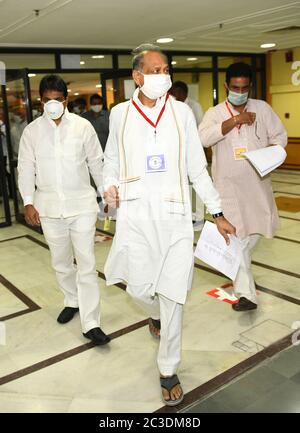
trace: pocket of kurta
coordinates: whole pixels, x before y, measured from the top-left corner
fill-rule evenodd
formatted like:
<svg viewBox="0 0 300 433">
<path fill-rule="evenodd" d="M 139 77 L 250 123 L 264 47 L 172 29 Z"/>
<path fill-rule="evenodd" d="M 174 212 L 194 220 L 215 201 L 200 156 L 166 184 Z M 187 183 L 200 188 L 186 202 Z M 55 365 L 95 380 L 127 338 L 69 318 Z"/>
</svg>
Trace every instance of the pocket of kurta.
<svg viewBox="0 0 300 433">
<path fill-rule="evenodd" d="M 119 193 L 121 201 L 132 200 L 138 198 L 140 198 L 141 192 L 141 181 L 140 183 L 141 178 L 139 175 L 138 177 L 134 177 L 123 179 L 120 180 L 120 184 Z"/>
<path fill-rule="evenodd" d="M 62 153 L 64 158 L 73 160 L 73 161 L 77 159 L 81 152 L 83 144 L 81 139 L 79 138 L 73 138 L 66 140 L 63 144 L 63 148 Z"/>
</svg>

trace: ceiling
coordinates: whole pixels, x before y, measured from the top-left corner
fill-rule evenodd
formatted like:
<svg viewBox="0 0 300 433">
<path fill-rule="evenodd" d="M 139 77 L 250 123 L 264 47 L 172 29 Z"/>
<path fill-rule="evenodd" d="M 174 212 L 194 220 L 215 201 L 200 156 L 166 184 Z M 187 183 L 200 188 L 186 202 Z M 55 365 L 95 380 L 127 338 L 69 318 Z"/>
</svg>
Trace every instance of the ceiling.
<svg viewBox="0 0 300 433">
<path fill-rule="evenodd" d="M 185 0 L 109 0 L 0 0 L 0 47 L 51 47 L 118 48 L 130 49 L 144 42 L 155 42 L 158 37 L 173 37 L 175 41 L 163 47 L 170 50 L 252 52 L 265 52 L 259 47 L 262 43 L 273 42 L 277 44 L 276 49 L 285 49 L 300 46 L 300 1 L 274 0 Z M 33 10 L 39 10 L 38 17 Z"/>
</svg>

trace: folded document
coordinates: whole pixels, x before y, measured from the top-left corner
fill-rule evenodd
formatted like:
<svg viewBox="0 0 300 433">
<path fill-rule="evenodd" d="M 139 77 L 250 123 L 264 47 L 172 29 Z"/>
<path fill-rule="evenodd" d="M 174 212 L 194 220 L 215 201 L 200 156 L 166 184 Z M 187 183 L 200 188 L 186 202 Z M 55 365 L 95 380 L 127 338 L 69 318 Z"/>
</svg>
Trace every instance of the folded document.
<svg viewBox="0 0 300 433">
<path fill-rule="evenodd" d="M 264 148 L 252 151 L 248 151 L 242 155 L 247 158 L 259 173 L 261 177 L 265 176 L 283 163 L 286 158 L 287 154 L 285 150 L 281 145 L 275 145 Z"/>
<path fill-rule="evenodd" d="M 239 240 L 234 235 L 229 235 L 230 241 L 230 245 L 227 245 L 223 237 L 219 232 L 216 225 L 208 221 L 206 221 L 200 236 L 194 255 L 199 259 L 211 266 L 230 278 L 231 280 L 235 280 L 240 265 L 241 255 L 241 245 Z"/>
</svg>

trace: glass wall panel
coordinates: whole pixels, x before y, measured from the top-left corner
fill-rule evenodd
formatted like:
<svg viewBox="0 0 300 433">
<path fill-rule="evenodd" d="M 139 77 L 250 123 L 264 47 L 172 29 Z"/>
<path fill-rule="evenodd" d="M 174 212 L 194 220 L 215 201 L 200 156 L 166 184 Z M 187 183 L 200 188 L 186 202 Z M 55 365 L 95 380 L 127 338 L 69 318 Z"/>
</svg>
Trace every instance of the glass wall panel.
<svg viewBox="0 0 300 433">
<path fill-rule="evenodd" d="M 212 66 L 212 57 L 210 56 L 201 56 L 187 55 L 185 56 L 172 56 L 172 65 L 174 69 L 177 68 L 195 68 L 193 67 L 202 68 L 211 68 Z"/>
<path fill-rule="evenodd" d="M 112 58 L 112 54 L 102 54 L 61 54 L 60 59 L 61 57 L 61 65 L 62 69 L 98 69 L 107 68 L 111 69 L 113 67 Z"/>
<path fill-rule="evenodd" d="M 4 62 L 6 66 L 6 69 L 21 69 L 25 68 L 32 69 L 55 69 L 55 54 L 39 54 L 41 53 L 33 54 L 26 54 L 4 53 L 0 53 L 0 61 Z"/>
</svg>

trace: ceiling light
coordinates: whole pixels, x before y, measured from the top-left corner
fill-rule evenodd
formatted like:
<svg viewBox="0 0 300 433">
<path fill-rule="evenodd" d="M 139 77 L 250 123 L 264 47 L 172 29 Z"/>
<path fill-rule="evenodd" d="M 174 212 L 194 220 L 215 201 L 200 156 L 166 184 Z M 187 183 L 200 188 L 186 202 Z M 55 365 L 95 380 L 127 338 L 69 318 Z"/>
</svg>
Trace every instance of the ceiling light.
<svg viewBox="0 0 300 433">
<path fill-rule="evenodd" d="M 188 60 L 186 61 L 195 61 L 199 59 L 196 57 L 190 57 L 186 59 Z"/>
<path fill-rule="evenodd" d="M 271 48 L 276 46 L 276 43 L 264 43 L 266 44 L 261 44 L 260 47 L 263 48 Z"/>
<path fill-rule="evenodd" d="M 177 61 L 172 61 L 171 63 L 172 65 L 176 65 L 177 63 Z"/>
<path fill-rule="evenodd" d="M 76 96 L 78 96 L 80 94 L 77 92 L 73 94 Z"/>
<path fill-rule="evenodd" d="M 72 89 L 67 89 L 67 93 L 68 91 L 70 94 L 71 90 Z"/>
<path fill-rule="evenodd" d="M 104 55 L 93 55 L 92 58 L 95 59 L 103 59 L 104 57 Z"/>
<path fill-rule="evenodd" d="M 158 43 L 169 43 L 174 41 L 174 39 L 172 38 L 160 38 L 155 41 Z"/>
<path fill-rule="evenodd" d="M 28 76 L 29 77 L 34 77 L 37 75 L 33 73 L 29 73 Z"/>
<path fill-rule="evenodd" d="M 83 65 L 85 64 L 85 61 L 80 61 L 80 64 Z"/>
<path fill-rule="evenodd" d="M 102 88 L 102 84 L 98 84 L 97 83 L 96 88 Z"/>
</svg>

